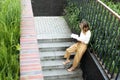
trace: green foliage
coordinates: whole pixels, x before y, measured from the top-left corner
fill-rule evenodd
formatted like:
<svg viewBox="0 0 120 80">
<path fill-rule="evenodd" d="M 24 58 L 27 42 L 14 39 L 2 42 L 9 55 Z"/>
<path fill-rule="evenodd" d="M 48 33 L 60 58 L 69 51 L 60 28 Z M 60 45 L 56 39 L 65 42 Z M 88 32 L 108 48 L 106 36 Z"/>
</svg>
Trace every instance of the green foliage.
<svg viewBox="0 0 120 80">
<path fill-rule="evenodd" d="M 21 10 L 21 4 L 20 0 L 1 0 L 0 3 L 0 80 L 19 80 L 19 71 L 20 73 L 19 68 L 19 50 L 17 50 L 17 47 L 20 42 L 19 40 L 20 38 L 20 26 Z"/>
<path fill-rule="evenodd" d="M 80 20 L 79 19 L 80 9 L 78 8 L 76 3 L 71 3 L 73 2 L 68 1 L 68 3 L 64 10 L 64 15 L 66 16 L 64 16 L 66 20 L 68 23 L 68 24 L 73 32 L 78 33 L 78 35 L 80 31 L 79 27 L 79 24 Z"/>
<path fill-rule="evenodd" d="M 113 0 L 108 1 L 104 0 L 102 0 L 104 3 L 112 9 L 117 13 L 120 15 L 120 2 L 116 2 Z"/>
</svg>

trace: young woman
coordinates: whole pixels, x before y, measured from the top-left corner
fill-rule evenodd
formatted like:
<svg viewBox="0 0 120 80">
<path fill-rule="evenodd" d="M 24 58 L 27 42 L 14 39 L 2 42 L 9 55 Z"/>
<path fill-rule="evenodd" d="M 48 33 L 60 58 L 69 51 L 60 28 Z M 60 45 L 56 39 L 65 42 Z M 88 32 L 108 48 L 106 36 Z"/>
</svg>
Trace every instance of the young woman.
<svg viewBox="0 0 120 80">
<path fill-rule="evenodd" d="M 81 59 L 87 48 L 87 43 L 88 45 L 91 35 L 91 31 L 90 31 L 88 22 L 84 20 L 84 21 L 81 22 L 79 26 L 80 26 L 81 31 L 80 36 L 76 38 L 76 39 L 79 41 L 68 48 L 66 50 L 66 54 L 65 52 L 64 58 L 66 58 L 66 61 L 62 63 L 65 65 L 70 62 L 70 58 L 69 60 L 71 53 L 76 52 L 75 56 L 74 57 L 73 63 L 71 68 L 70 68 L 66 70 L 71 71 L 75 70 L 75 69 L 78 65 Z"/>
</svg>

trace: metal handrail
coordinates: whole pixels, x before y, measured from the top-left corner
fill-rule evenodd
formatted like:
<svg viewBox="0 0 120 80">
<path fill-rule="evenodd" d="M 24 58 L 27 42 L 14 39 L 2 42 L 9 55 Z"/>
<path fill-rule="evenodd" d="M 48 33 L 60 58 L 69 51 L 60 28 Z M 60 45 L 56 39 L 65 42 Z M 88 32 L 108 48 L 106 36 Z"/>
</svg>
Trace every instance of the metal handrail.
<svg viewBox="0 0 120 80">
<path fill-rule="evenodd" d="M 97 0 L 97 2 L 98 2 L 102 5 L 108 10 L 115 16 L 120 20 L 120 15 L 119 15 L 109 7 L 100 0 Z"/>
</svg>

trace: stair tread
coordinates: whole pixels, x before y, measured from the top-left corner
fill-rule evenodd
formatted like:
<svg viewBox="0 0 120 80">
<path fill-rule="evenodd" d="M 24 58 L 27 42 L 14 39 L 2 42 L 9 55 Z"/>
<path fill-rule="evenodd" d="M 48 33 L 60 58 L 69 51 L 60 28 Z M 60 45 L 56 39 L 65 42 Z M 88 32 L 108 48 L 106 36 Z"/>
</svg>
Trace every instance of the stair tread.
<svg viewBox="0 0 120 80">
<path fill-rule="evenodd" d="M 37 46 L 40 48 L 50 48 L 57 47 L 55 48 L 60 47 L 68 47 L 74 43 L 72 42 L 61 42 L 57 43 L 46 43 L 48 44 L 44 43 L 41 43 Z"/>
<path fill-rule="evenodd" d="M 74 71 L 70 72 L 69 72 L 65 69 L 58 69 L 60 70 L 56 69 L 58 70 L 49 70 L 43 71 L 43 75 L 46 76 L 50 76 L 48 77 L 53 76 L 64 76 L 62 75 L 66 76 L 64 75 L 68 76 L 66 75 L 78 76 L 82 74 L 82 70 L 80 69 L 75 69 Z M 52 75 L 51 73 L 52 71 Z"/>
<path fill-rule="evenodd" d="M 68 78 L 56 79 L 59 80 L 83 80 L 82 77 L 79 77 L 75 78 Z M 53 80 L 53 79 L 52 78 L 52 80 Z"/>
<path fill-rule="evenodd" d="M 43 60 L 45 58 L 53 58 L 51 59 L 55 58 L 53 59 L 58 59 L 58 57 L 63 57 L 65 53 L 65 51 L 54 51 L 50 52 L 40 52 L 40 56 L 41 54 L 40 58 Z M 74 53 L 70 54 L 72 55 L 76 54 Z"/>
<path fill-rule="evenodd" d="M 48 79 L 45 78 L 44 80 L 83 80 L 82 77 L 72 77 L 74 78 L 68 77 L 70 78 L 66 77 L 68 78 L 63 78 L 51 79 L 50 78 Z"/>
<path fill-rule="evenodd" d="M 42 61 L 41 65 L 44 66 L 58 66 L 62 65 L 63 67 L 63 64 L 62 64 L 64 60 L 52 60 L 48 61 Z"/>
<path fill-rule="evenodd" d="M 46 34 L 38 35 L 37 38 L 38 40 L 45 39 L 59 39 L 63 38 L 61 39 L 66 38 L 72 38 L 70 37 L 71 33 L 67 34 L 48 34 L 50 35 Z"/>
</svg>

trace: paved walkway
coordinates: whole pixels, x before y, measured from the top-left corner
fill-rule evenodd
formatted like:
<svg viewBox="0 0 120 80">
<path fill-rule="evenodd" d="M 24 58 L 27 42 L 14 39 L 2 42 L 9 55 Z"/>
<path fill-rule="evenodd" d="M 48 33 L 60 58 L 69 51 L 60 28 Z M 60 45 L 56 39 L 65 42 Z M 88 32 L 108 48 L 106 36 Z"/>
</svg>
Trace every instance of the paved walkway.
<svg viewBox="0 0 120 80">
<path fill-rule="evenodd" d="M 69 29 L 67 24 L 63 17 L 58 17 L 54 16 L 56 17 L 35 17 L 34 20 L 35 18 L 35 23 L 37 35 L 37 37 L 42 38 L 56 38 L 59 37 L 57 38 L 62 37 L 70 37 L 71 31 L 70 33 L 70 29 Z"/>
<path fill-rule="evenodd" d="M 40 56 L 39 54 L 37 40 L 35 29 L 34 22 L 33 12 L 32 11 L 31 0 L 21 0 L 22 11 L 21 22 L 21 31 L 20 44 L 21 48 L 20 53 L 20 80 L 43 80 L 43 76 L 41 68 Z"/>
</svg>

